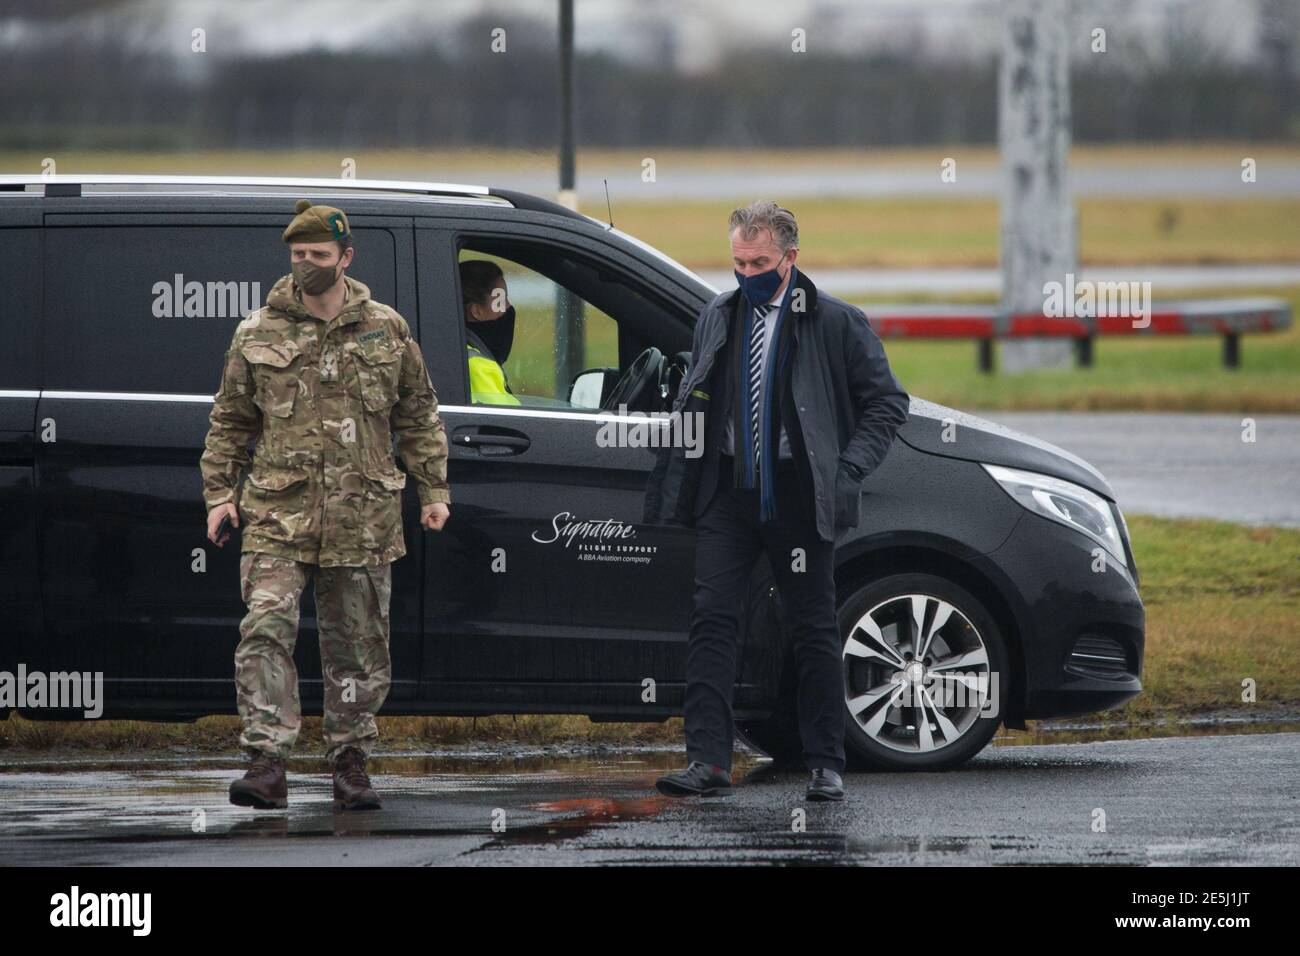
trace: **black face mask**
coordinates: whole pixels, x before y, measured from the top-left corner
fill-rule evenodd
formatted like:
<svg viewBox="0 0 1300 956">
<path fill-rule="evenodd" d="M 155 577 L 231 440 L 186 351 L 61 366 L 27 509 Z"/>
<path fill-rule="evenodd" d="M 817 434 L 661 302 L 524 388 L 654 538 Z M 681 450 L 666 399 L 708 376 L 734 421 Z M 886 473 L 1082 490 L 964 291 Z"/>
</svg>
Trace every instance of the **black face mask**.
<svg viewBox="0 0 1300 956">
<path fill-rule="evenodd" d="M 506 362 L 512 346 L 515 324 L 515 309 L 512 304 L 500 317 L 484 321 L 468 323 L 468 328 L 478 336 L 491 352 L 496 361 L 502 365 Z"/>
</svg>

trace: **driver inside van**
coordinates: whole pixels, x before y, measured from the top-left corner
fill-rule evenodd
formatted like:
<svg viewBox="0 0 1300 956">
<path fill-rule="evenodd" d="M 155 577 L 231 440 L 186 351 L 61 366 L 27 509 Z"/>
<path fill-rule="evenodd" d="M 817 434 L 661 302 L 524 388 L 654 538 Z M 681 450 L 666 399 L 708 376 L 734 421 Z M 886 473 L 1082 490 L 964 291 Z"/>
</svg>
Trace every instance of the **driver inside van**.
<svg viewBox="0 0 1300 956">
<path fill-rule="evenodd" d="M 503 272 L 495 263 L 484 260 L 467 260 L 458 264 L 465 317 L 469 376 L 472 401 L 476 403 L 512 405 L 522 404 L 512 391 L 503 366 L 509 355 L 514 337 L 515 309 L 509 302 L 507 288 Z"/>
</svg>

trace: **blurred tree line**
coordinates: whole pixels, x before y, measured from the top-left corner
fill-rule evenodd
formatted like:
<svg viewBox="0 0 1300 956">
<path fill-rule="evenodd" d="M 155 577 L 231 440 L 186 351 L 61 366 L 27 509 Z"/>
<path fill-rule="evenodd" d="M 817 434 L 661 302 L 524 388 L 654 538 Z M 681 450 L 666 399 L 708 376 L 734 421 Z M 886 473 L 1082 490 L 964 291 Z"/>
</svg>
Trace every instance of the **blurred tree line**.
<svg viewBox="0 0 1300 956">
<path fill-rule="evenodd" d="M 0 149 L 109 148 L 152 150 L 498 147 L 549 149 L 556 143 L 558 101 L 553 23 L 513 21 L 508 54 L 493 54 L 485 40 L 500 16 L 464 20 L 450 43 L 396 42 L 388 49 L 315 50 L 271 57 L 211 45 L 206 53 L 188 51 L 189 35 L 174 38 L 183 51 L 162 56 L 147 23 L 125 19 L 97 29 L 54 29 L 59 14 L 92 6 L 119 7 L 111 0 L 43 0 L 34 26 L 28 6 L 25 37 L 0 49 Z M 944 62 L 910 53 L 782 56 L 735 49 L 706 75 L 686 75 L 661 67 L 581 51 L 576 59 L 578 142 L 585 147 L 705 147 L 738 148 L 858 147 L 996 142 L 997 64 L 994 58 Z M 1156 59 L 1116 38 L 1106 55 L 1076 56 L 1072 69 L 1072 119 L 1078 142 L 1189 140 L 1300 140 L 1300 88 L 1294 72 L 1295 49 L 1273 36 L 1257 61 L 1230 61 L 1199 36 L 1173 37 L 1167 54 Z M 0 0 L 0 27 L 5 13 L 17 0 Z"/>
</svg>

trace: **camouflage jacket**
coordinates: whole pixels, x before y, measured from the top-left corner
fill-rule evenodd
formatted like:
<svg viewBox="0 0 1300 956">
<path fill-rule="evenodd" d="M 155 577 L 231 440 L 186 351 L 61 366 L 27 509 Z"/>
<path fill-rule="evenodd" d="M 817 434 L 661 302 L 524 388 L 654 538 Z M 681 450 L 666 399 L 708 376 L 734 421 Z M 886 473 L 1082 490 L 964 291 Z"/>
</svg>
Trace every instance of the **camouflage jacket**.
<svg viewBox="0 0 1300 956">
<path fill-rule="evenodd" d="M 323 566 L 380 565 L 405 555 L 400 493 L 409 475 L 417 483 L 420 504 L 451 501 L 447 481 L 447 442 L 434 391 L 420 352 L 405 320 L 393 309 L 371 299 L 366 285 L 346 276 L 348 297 L 340 314 L 328 322 L 311 315 L 302 304 L 291 275 L 284 276 L 271 288 L 266 305 L 238 324 L 228 349 L 200 464 L 206 509 L 238 499 L 242 550 L 269 553 Z M 246 482 L 239 488 L 240 473 L 250 465 L 249 443 L 258 440 Z M 407 472 L 397 469 L 393 456 L 394 433 Z"/>
</svg>

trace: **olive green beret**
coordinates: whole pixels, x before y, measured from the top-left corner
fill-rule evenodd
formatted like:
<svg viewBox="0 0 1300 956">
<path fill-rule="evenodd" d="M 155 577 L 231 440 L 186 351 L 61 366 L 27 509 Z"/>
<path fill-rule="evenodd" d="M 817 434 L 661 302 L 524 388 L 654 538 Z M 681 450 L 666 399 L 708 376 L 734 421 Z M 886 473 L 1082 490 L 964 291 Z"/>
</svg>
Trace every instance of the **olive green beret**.
<svg viewBox="0 0 1300 956">
<path fill-rule="evenodd" d="M 350 228 L 346 215 L 339 209 L 323 205 L 312 205 L 308 199 L 299 199 L 295 206 L 295 216 L 283 233 L 284 243 L 300 242 L 307 243 L 339 240 L 350 236 Z"/>
</svg>

